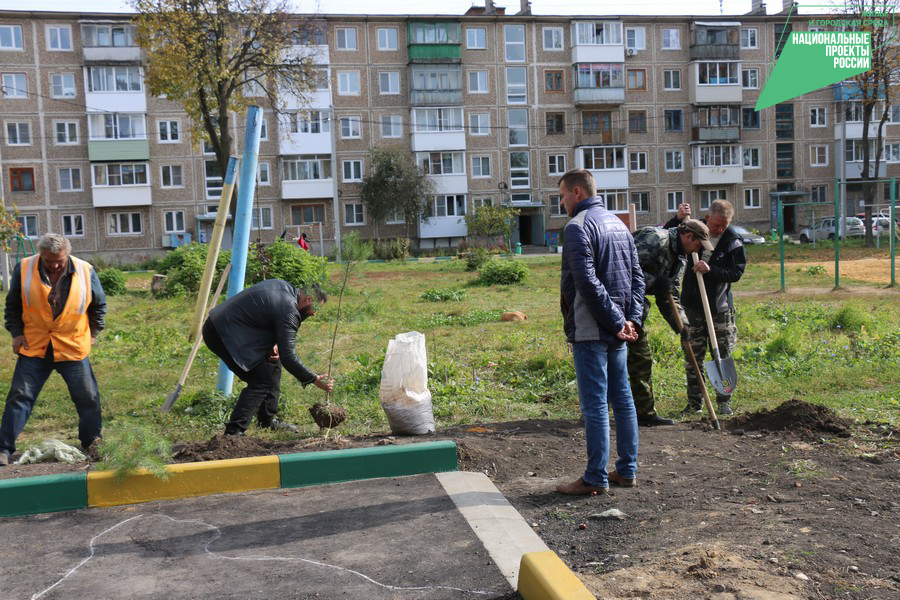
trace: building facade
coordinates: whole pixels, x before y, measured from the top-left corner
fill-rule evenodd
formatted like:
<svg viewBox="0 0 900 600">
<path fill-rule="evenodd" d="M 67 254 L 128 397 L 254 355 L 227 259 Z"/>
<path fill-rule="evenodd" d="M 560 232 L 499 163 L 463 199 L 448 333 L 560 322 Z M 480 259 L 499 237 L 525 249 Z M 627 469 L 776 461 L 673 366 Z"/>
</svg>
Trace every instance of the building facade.
<svg viewBox="0 0 900 600">
<path fill-rule="evenodd" d="M 455 246 L 467 238 L 464 216 L 483 204 L 508 204 L 519 209 L 512 240 L 534 245 L 552 244 L 567 220 L 558 197 L 558 177 L 575 166 L 591 170 L 610 209 L 625 213 L 634 204 L 638 225 L 665 223 L 683 201 L 701 216 L 713 200 L 725 197 L 735 206 L 737 223 L 768 231 L 773 221 L 772 193 L 793 191 L 792 201 L 816 203 L 785 209 L 785 229 L 793 232 L 817 217 L 833 213 L 836 177 L 846 168 L 848 215 L 859 211 L 863 112 L 844 86 L 828 87 L 759 112 L 753 110 L 785 30 L 785 15 L 748 14 L 730 17 L 560 17 L 505 14 L 490 2 L 461 16 L 321 16 L 319 31 L 290 50 L 313 54 L 321 72 L 316 88 L 304 99 L 284 97 L 276 112 L 259 96 L 265 112 L 251 239 L 269 243 L 286 230 L 292 238 L 305 231 L 316 253 L 331 253 L 341 232 L 356 230 L 369 239 L 376 231 L 359 196 L 373 147 L 407 150 L 437 185 L 425 218 L 412 227 L 398 213 L 377 226 L 381 238 L 410 237 L 419 248 Z M 209 237 L 223 183 L 212 154 L 191 139 L 189 118 L 177 103 L 146 93 L 143 60 L 127 16 L 3 11 L 0 15 L 0 113 L 3 123 L 0 176 L 5 205 L 17 205 L 24 232 L 31 238 L 52 230 L 70 237 L 75 253 L 118 261 L 137 261 L 181 244 Z M 892 107 L 879 177 L 900 176 L 900 107 Z M 234 131 L 240 153 L 244 120 L 236 118 Z M 889 189 L 879 186 L 878 203 L 889 200 Z M 793 30 L 806 29 L 798 19 Z"/>
</svg>

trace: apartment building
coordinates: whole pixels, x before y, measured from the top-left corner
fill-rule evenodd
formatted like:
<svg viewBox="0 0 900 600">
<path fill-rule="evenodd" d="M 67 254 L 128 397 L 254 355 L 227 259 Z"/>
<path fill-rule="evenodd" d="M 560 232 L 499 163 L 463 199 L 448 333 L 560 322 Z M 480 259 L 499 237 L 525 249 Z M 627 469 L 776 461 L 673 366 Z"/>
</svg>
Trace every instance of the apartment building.
<svg viewBox="0 0 900 600">
<path fill-rule="evenodd" d="M 638 225 L 665 223 L 681 202 L 690 202 L 699 215 L 718 197 L 735 204 L 735 222 L 768 230 L 773 219 L 772 192 L 790 192 L 791 200 L 821 204 L 786 209 L 785 222 L 788 232 L 803 226 L 813 212 L 820 217 L 833 210 L 836 176 L 846 167 L 848 213 L 856 213 L 861 196 L 862 113 L 849 85 L 828 87 L 756 113 L 754 106 L 785 31 L 807 29 L 802 17 L 785 26 L 786 14 L 768 16 L 757 4 L 751 14 L 720 17 L 624 16 L 532 17 L 526 1 L 515 16 L 488 2 L 459 16 L 320 16 L 318 32 L 296 40 L 291 52 L 312 53 L 322 75 L 306 99 L 284 96 L 277 112 L 258 96 L 265 112 L 251 239 L 271 242 L 286 229 L 292 237 L 305 231 L 316 252 L 330 253 L 341 232 L 355 231 L 372 238 L 376 231 L 359 196 L 372 147 L 405 149 L 435 182 L 436 195 L 428 201 L 427 218 L 410 227 L 400 213 L 377 225 L 380 238 L 410 237 L 419 248 L 456 246 L 468 236 L 464 216 L 484 204 L 508 204 L 519 209 L 512 239 L 526 245 L 551 244 L 567 220 L 559 204 L 557 180 L 570 167 L 591 169 L 610 209 L 624 213 L 634 204 Z M 189 119 L 178 104 L 146 93 L 142 54 L 126 15 L 1 11 L 0 16 L 0 116 L 3 122 L 0 177 L 5 204 L 18 206 L 24 232 L 32 238 L 51 230 L 70 236 L 75 253 L 126 261 L 159 254 L 166 248 L 209 237 L 223 181 L 211 154 L 191 139 Z M 878 176 L 900 175 L 900 107 L 894 105 L 886 131 L 885 158 Z M 244 122 L 233 119 L 239 154 Z M 889 198 L 889 190 L 880 188 L 879 201 Z"/>
</svg>

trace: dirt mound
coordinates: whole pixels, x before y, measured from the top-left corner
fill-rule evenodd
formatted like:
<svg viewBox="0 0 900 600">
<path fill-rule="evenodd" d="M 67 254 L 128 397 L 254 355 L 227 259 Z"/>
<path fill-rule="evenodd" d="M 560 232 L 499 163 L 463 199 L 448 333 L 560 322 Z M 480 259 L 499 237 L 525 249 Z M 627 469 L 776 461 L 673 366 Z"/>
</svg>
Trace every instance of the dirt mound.
<svg viewBox="0 0 900 600">
<path fill-rule="evenodd" d="M 798 432 L 809 435 L 813 435 L 824 432 L 836 434 L 842 437 L 849 437 L 850 421 L 837 416 L 834 412 L 826 407 L 807 403 L 794 398 L 771 410 L 764 410 L 731 419 L 728 425 L 729 429 L 736 429 Z"/>
<path fill-rule="evenodd" d="M 272 454 L 272 444 L 262 440 L 248 436 L 241 436 L 217 434 L 208 441 L 184 445 L 176 448 L 173 457 L 175 462 L 194 462 L 227 459 Z"/>
</svg>

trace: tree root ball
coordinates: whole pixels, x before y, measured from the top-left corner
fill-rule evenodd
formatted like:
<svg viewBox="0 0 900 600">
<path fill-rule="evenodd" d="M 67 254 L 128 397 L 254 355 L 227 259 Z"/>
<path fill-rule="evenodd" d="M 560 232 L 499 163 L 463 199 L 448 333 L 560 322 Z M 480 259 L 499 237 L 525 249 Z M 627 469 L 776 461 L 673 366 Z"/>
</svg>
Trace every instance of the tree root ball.
<svg viewBox="0 0 900 600">
<path fill-rule="evenodd" d="M 315 423 L 322 429 L 337 427 L 345 420 L 347 415 L 345 409 L 337 405 L 325 404 L 319 402 L 309 407 L 309 411 Z"/>
</svg>

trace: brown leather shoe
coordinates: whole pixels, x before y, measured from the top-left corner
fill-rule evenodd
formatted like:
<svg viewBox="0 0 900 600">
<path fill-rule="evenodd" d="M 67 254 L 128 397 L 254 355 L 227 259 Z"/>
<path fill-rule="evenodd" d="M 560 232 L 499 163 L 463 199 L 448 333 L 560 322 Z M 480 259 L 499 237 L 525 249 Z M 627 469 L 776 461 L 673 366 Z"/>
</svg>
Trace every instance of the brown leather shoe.
<svg viewBox="0 0 900 600">
<path fill-rule="evenodd" d="M 616 485 L 620 487 L 629 488 L 636 487 L 636 478 L 625 478 L 620 476 L 616 471 L 608 472 L 608 479 L 610 483 Z"/>
<path fill-rule="evenodd" d="M 608 493 L 608 488 L 604 487 L 592 486 L 585 483 L 583 479 L 580 477 L 572 483 L 559 484 L 555 489 L 560 493 L 568 495 L 588 496 L 594 494 L 603 494 Z"/>
</svg>

